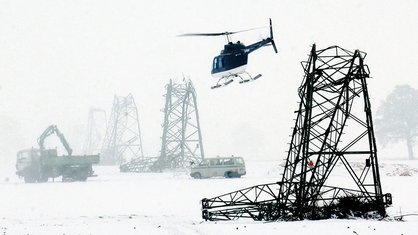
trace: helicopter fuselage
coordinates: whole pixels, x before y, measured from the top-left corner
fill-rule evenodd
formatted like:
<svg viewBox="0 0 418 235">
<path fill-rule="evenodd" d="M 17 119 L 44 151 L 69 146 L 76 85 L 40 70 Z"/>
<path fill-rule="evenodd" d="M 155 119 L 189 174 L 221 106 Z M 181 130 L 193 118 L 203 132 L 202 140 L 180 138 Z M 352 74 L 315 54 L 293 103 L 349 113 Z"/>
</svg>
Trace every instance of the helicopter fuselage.
<svg viewBox="0 0 418 235">
<path fill-rule="evenodd" d="M 213 64 L 211 73 L 213 77 L 218 78 L 235 74 L 239 74 L 244 72 L 246 68 L 248 61 L 248 53 L 246 52 L 246 48 L 243 44 L 239 42 L 235 44 L 231 43 L 225 45 L 224 50 L 222 50 L 220 55 L 216 56 L 213 60 Z"/>
<path fill-rule="evenodd" d="M 211 73 L 213 77 L 218 78 L 227 77 L 240 74 L 245 72 L 246 66 L 248 62 L 248 54 L 262 47 L 273 43 L 273 40 L 271 38 L 267 38 L 253 44 L 246 46 L 240 42 L 234 43 L 230 42 L 226 44 L 220 54 L 213 59 L 212 69 Z"/>
</svg>

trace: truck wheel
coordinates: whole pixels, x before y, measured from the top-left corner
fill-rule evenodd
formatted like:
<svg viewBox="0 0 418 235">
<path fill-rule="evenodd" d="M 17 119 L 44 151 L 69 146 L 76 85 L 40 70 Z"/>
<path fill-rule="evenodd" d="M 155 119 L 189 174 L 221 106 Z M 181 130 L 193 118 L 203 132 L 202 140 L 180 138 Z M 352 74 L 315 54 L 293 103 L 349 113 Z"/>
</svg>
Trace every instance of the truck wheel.
<svg viewBox="0 0 418 235">
<path fill-rule="evenodd" d="M 78 176 L 77 180 L 80 181 L 86 181 L 88 177 L 87 175 L 81 175 L 83 176 Z"/>
<path fill-rule="evenodd" d="M 34 183 L 36 181 L 33 177 L 29 176 L 25 175 L 27 176 L 24 176 L 24 179 L 25 183 Z"/>
<path fill-rule="evenodd" d="M 45 169 L 41 169 L 39 173 L 38 172 L 37 182 L 41 183 L 49 181 L 48 180 L 48 176 L 46 172 L 48 171 Z"/>
<path fill-rule="evenodd" d="M 89 169 L 87 168 L 81 168 L 75 173 L 76 177 L 75 175 L 77 181 L 86 181 L 88 177 L 89 173 Z"/>
<path fill-rule="evenodd" d="M 233 172 L 225 172 L 224 177 L 227 178 L 238 178 L 241 176 L 237 173 Z"/>
<path fill-rule="evenodd" d="M 193 178 L 197 179 L 201 179 L 201 174 L 198 172 L 197 172 L 193 174 Z"/>
<path fill-rule="evenodd" d="M 47 182 L 48 181 L 48 177 L 42 176 L 38 179 L 38 182 L 43 183 L 43 182 Z"/>
</svg>

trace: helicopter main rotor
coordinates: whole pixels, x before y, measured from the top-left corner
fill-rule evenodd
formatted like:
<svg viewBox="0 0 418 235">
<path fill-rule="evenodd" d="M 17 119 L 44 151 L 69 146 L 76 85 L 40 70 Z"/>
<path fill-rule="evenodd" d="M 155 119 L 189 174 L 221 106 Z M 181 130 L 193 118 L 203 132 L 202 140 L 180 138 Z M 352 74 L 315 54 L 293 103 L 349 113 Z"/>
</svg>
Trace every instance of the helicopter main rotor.
<svg viewBox="0 0 418 235">
<path fill-rule="evenodd" d="M 236 34 L 236 33 L 240 33 L 248 31 L 250 31 L 258 29 L 264 28 L 266 27 L 258 27 L 254 28 L 237 31 L 229 32 L 228 31 L 219 33 L 188 33 L 179 35 L 177 35 L 181 37 L 186 36 L 226 36 L 228 43 L 230 42 L 230 38 L 229 35 Z"/>
</svg>

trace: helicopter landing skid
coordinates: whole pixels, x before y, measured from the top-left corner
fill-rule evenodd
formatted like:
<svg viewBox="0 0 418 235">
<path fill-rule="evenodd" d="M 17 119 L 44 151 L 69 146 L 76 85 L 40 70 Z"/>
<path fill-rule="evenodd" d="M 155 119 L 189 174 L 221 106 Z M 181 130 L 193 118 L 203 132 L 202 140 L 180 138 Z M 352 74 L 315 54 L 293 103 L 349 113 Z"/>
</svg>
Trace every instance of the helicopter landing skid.
<svg viewBox="0 0 418 235">
<path fill-rule="evenodd" d="M 249 77 L 248 79 L 244 79 L 241 75 L 235 74 L 230 75 L 220 78 L 217 84 L 216 85 L 211 87 L 211 89 L 213 89 L 229 85 L 231 83 L 235 80 L 234 79 L 230 77 L 239 77 L 240 79 L 239 83 L 241 84 L 256 80 L 262 76 L 263 75 L 259 74 L 254 77 L 253 77 L 247 72 L 244 73 Z M 223 82 L 224 80 L 223 84 L 220 84 L 222 80 Z"/>
<path fill-rule="evenodd" d="M 239 83 L 241 83 L 239 84 L 245 83 L 247 82 L 256 80 L 262 76 L 263 75 L 259 74 L 254 77 L 251 77 L 248 73 L 248 77 L 249 75 L 250 79 L 242 79 L 240 76 L 241 80 Z"/>
</svg>

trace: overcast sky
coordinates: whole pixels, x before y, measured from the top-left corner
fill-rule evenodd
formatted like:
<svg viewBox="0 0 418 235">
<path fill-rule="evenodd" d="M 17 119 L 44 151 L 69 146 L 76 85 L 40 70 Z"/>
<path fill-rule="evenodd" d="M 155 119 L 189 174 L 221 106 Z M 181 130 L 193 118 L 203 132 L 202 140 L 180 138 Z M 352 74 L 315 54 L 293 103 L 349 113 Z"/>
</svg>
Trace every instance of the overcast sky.
<svg viewBox="0 0 418 235">
<path fill-rule="evenodd" d="M 227 154 L 239 155 L 253 159 L 285 159 L 298 100 L 296 92 L 304 74 L 299 62 L 306 60 L 313 42 L 321 49 L 335 44 L 352 51 L 359 49 L 367 53 L 365 63 L 369 65 L 372 77 L 368 82 L 373 112 L 396 85 L 408 84 L 418 90 L 418 0 L 393 1 L 372 0 L 343 1 L 333 0 L 311 1 L 279 1 L 275 0 L 247 1 L 166 1 L 108 0 L 38 1 L 0 0 L 0 154 L 3 163 L 13 161 L 18 150 L 36 145 L 36 139 L 48 125 L 55 124 L 66 135 L 73 149 L 80 151 L 84 141 L 89 109 L 93 107 L 105 109 L 110 114 L 114 95 L 127 96 L 130 92 L 134 97 L 139 111 L 144 153 L 149 156 L 157 156 L 160 151 L 165 87 L 170 78 L 181 82 L 183 74 L 192 80 L 196 89 L 205 152 L 207 156 Z M 255 82 L 241 85 L 237 83 L 217 90 L 209 89 L 216 81 L 210 76 L 211 60 L 222 50 L 225 38 L 175 37 L 181 33 L 233 31 L 268 25 L 269 17 L 273 20 L 275 38 L 279 53 L 275 55 L 271 47 L 263 48 L 250 55 L 248 70 L 253 75 L 260 73 L 264 76 Z M 268 36 L 268 29 L 264 28 L 232 36 L 234 40 L 249 44 Z"/>
</svg>

